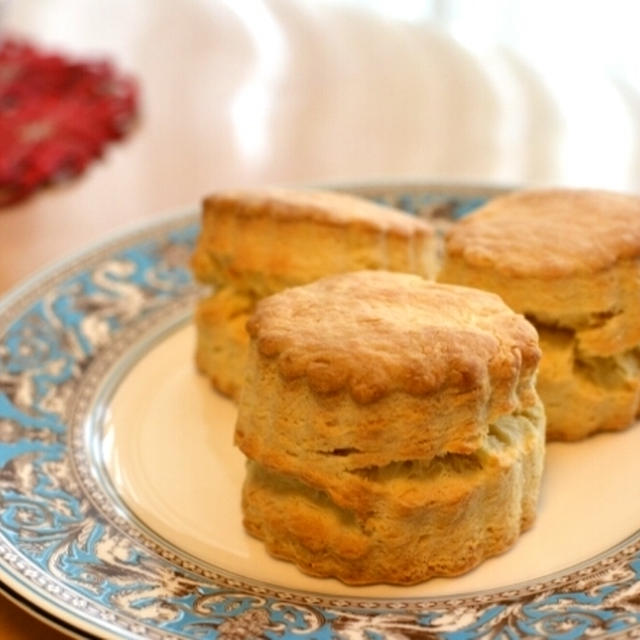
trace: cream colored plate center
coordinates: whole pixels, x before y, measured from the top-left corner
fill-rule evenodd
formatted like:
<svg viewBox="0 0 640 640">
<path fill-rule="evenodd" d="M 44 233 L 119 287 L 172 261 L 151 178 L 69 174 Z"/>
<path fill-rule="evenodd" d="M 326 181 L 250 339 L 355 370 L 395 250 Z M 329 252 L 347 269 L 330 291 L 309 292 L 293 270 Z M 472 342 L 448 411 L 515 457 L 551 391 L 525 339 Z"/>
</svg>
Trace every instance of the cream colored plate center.
<svg viewBox="0 0 640 640">
<path fill-rule="evenodd" d="M 193 367 L 194 331 L 189 325 L 175 331 L 149 351 L 126 374 L 110 403 L 104 428 L 103 455 L 113 485 L 128 507 L 154 532 L 182 550 L 206 562 L 248 578 L 286 587 L 328 594 L 400 598 L 454 594 L 503 587 L 553 573 L 590 559 L 621 541 L 640 527 L 640 502 L 634 497 L 640 481 L 637 453 L 640 449 L 640 426 L 620 434 L 602 435 L 578 444 L 553 444 L 549 446 L 538 520 L 511 550 L 482 564 L 478 569 L 456 579 L 437 579 L 409 588 L 381 586 L 352 588 L 335 581 L 306 577 L 290 564 L 270 558 L 259 543 L 245 535 L 241 524 L 240 493 L 244 470 L 243 457 L 232 445 L 235 408 L 229 401 L 217 395 Z"/>
</svg>

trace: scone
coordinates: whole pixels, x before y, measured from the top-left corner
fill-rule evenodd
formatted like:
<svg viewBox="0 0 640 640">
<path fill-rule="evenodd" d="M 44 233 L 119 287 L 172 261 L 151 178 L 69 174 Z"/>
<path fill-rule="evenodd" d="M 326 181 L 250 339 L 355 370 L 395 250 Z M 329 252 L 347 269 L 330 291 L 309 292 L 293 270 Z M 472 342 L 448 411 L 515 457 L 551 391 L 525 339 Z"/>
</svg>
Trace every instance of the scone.
<svg viewBox="0 0 640 640">
<path fill-rule="evenodd" d="M 536 330 L 492 293 L 433 283 L 414 275 L 375 271 L 363 271 L 324 278 L 308 285 L 292 288 L 260 301 L 248 324 L 251 341 L 234 440 L 249 460 L 242 496 L 245 529 L 264 541 L 271 554 L 294 562 L 305 572 L 320 576 L 332 576 L 352 585 L 380 582 L 406 584 L 467 571 L 487 557 L 505 551 L 534 519 L 544 454 L 544 413 L 535 389 L 535 376 L 540 355 Z"/>
<path fill-rule="evenodd" d="M 215 288 L 213 294 L 201 302 L 196 312 L 197 341 L 196 360 L 199 369 L 207 375 L 218 390 L 236 399 L 240 390 L 248 342 L 244 326 L 257 300 L 290 286 L 307 283 L 326 275 L 361 269 L 382 269 L 420 274 L 426 277 L 434 277 L 436 254 L 434 232 L 429 224 L 400 211 L 350 195 L 317 190 L 272 189 L 257 191 L 223 192 L 210 196 L 204 201 L 201 233 L 192 260 L 193 272 L 198 280 Z"/>
<path fill-rule="evenodd" d="M 439 281 L 475 287 L 498 293 L 511 308 L 526 315 L 538 329 L 543 356 L 540 367 L 538 388 L 547 413 L 547 435 L 549 439 L 576 440 L 598 431 L 622 429 L 630 425 L 639 411 L 640 394 L 640 198 L 602 191 L 556 189 L 516 192 L 494 199 L 452 228 L 446 239 L 446 254 Z"/>
</svg>

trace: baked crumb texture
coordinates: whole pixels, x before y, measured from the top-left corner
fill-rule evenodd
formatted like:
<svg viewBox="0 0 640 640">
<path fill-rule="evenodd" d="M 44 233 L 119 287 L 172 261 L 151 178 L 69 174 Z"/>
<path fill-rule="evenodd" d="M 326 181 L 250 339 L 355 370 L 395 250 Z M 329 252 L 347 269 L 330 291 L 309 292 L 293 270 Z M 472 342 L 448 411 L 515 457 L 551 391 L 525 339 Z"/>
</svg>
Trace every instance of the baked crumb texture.
<svg viewBox="0 0 640 640">
<path fill-rule="evenodd" d="M 364 269 L 380 269 L 413 273 L 433 279 L 436 268 L 436 243 L 434 231 L 428 223 L 398 210 L 378 205 L 359 197 L 319 190 L 271 189 L 258 191 L 223 192 L 208 197 L 203 204 L 202 230 L 192 260 L 192 268 L 197 280 L 213 286 L 213 294 L 201 302 L 196 313 L 197 340 L 196 361 L 199 369 L 208 376 L 219 391 L 236 399 L 241 387 L 248 342 L 244 325 L 257 300 L 288 287 L 307 283 L 326 275 Z"/>
<path fill-rule="evenodd" d="M 640 200 L 634 196 L 591 190 L 555 190 L 518 191 L 495 199 L 452 228 L 446 239 L 446 255 L 438 280 L 497 292 L 512 309 L 527 316 L 539 331 L 543 354 L 538 381 L 538 389 L 545 406 L 547 417 L 547 437 L 551 440 L 576 440 L 597 432 L 625 429 L 635 420 L 640 406 Z"/>
<path fill-rule="evenodd" d="M 322 279 L 309 285 L 292 288 L 260 301 L 249 322 L 250 348 L 235 433 L 236 443 L 249 459 L 243 493 L 245 529 L 262 540 L 273 555 L 293 562 L 310 575 L 335 577 L 349 584 L 385 583 L 412 584 L 434 576 L 455 576 L 509 547 L 534 520 L 544 453 L 544 413 L 534 386 L 540 353 L 535 329 L 493 294 L 461 287 L 435 284 L 416 276 L 382 271 L 361 271 Z"/>
</svg>

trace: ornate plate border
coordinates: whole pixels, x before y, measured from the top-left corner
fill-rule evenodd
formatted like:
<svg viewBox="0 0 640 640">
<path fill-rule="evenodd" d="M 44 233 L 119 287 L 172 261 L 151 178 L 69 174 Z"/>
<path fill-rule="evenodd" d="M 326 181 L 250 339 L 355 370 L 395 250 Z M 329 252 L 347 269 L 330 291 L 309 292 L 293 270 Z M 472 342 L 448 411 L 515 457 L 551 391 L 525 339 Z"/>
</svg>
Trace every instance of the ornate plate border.
<svg viewBox="0 0 640 640">
<path fill-rule="evenodd" d="M 93 399 L 109 368 L 135 344 L 167 322 L 167 317 L 179 312 L 196 292 L 185 265 L 197 233 L 195 212 L 128 233 L 59 266 L 7 297 L 0 305 L 0 576 L 7 587 L 43 612 L 81 630 L 109 637 L 194 638 L 294 637 L 367 639 L 372 638 L 480 638 L 547 637 L 567 639 L 588 636 L 640 637 L 640 532 L 579 567 L 508 589 L 442 598 L 390 600 L 339 598 L 286 590 L 207 567 L 162 543 L 119 509 L 93 468 L 85 426 Z M 380 184 L 346 188 L 447 225 L 497 191 L 481 187 Z"/>
</svg>

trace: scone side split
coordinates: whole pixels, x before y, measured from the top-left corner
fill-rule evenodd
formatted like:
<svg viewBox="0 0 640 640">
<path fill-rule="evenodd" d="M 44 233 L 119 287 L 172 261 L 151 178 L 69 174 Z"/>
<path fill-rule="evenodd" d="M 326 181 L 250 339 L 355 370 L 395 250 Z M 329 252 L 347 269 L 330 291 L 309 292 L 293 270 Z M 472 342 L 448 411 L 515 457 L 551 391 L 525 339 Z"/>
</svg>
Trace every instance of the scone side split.
<svg viewBox="0 0 640 640">
<path fill-rule="evenodd" d="M 501 451 L 493 451 L 484 442 L 472 460 L 460 461 L 451 456 L 435 459 L 428 466 L 416 461 L 394 465 L 395 469 L 372 469 L 361 472 L 372 476 L 366 490 L 377 497 L 367 513 L 340 507 L 323 491 L 291 476 L 271 470 L 250 460 L 243 490 L 244 526 L 250 534 L 262 540 L 272 555 L 295 563 L 303 572 L 320 577 L 334 576 L 346 583 L 355 585 L 376 583 L 413 584 L 437 576 L 455 576 L 470 570 L 487 558 L 507 551 L 534 522 L 544 453 L 544 415 L 541 405 L 529 410 L 529 417 L 514 417 L 513 446 L 500 442 Z"/>
<path fill-rule="evenodd" d="M 192 269 L 197 279 L 213 288 L 212 295 L 200 303 L 196 315 L 198 338 L 196 360 L 199 369 L 210 378 L 216 389 L 237 399 L 242 380 L 248 337 L 239 327 L 249 316 L 237 307 L 247 307 L 249 314 L 256 300 L 288 287 L 310 282 L 325 275 L 363 269 L 381 269 L 414 273 L 433 279 L 436 269 L 436 237 L 431 225 L 404 212 L 374 203 L 356 196 L 319 190 L 297 189 L 265 189 L 252 191 L 221 192 L 204 199 L 202 228 L 192 259 Z"/>
<path fill-rule="evenodd" d="M 517 312 L 526 314 L 542 335 L 543 356 L 539 377 L 539 390 L 547 410 L 547 435 L 550 440 L 575 440 L 599 431 L 624 429 L 632 423 L 640 405 L 640 320 L 640 197 L 593 190 L 554 189 L 517 192 L 494 199 L 451 228 L 445 243 L 445 259 L 437 280 L 496 292 Z"/>
<path fill-rule="evenodd" d="M 544 415 L 534 388 L 539 352 L 536 332 L 525 319 L 509 310 L 497 296 L 478 291 L 430 283 L 416 276 L 378 271 L 365 271 L 324 278 L 310 285 L 293 288 L 259 302 L 249 324 L 251 347 L 236 428 L 236 443 L 250 460 L 243 492 L 243 509 L 247 531 L 262 539 L 272 554 L 293 561 L 306 573 L 336 577 L 352 585 L 376 582 L 412 583 L 437 575 L 454 575 L 470 569 L 485 558 L 505 550 L 534 519 L 544 454 Z"/>
</svg>

